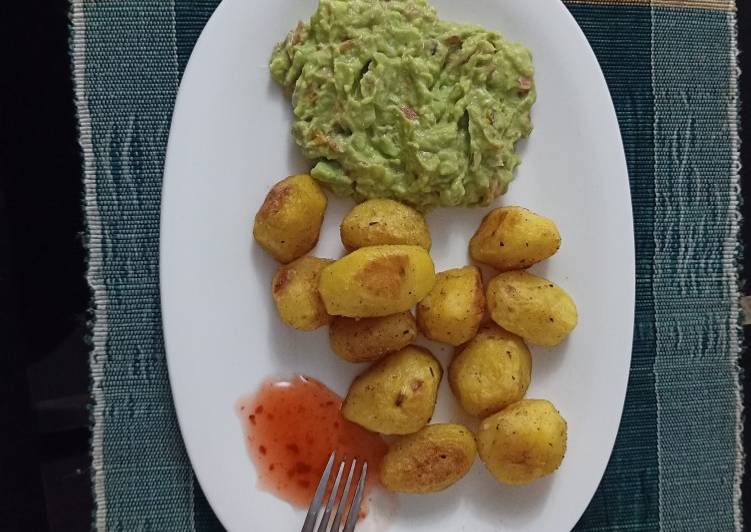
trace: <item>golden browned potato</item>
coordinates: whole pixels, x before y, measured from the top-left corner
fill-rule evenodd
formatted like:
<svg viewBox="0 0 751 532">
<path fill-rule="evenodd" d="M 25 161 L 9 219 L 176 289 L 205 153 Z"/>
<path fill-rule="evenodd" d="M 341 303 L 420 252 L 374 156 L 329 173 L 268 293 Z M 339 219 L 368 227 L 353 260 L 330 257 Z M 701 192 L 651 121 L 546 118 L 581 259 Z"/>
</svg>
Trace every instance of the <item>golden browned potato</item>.
<svg viewBox="0 0 751 532">
<path fill-rule="evenodd" d="M 319 286 L 319 291 L 329 314 L 351 317 L 371 317 L 384 316 L 406 311 L 427 295 L 436 280 L 433 262 L 426 250 L 418 246 L 398 245 L 385 245 L 360 248 L 322 270 Z"/>
<path fill-rule="evenodd" d="M 379 245 L 394 244 L 417 245 L 430 251 L 431 239 L 427 224 L 422 214 L 412 208 L 393 200 L 387 199 L 370 199 L 354 207 L 343 219 L 340 230 L 343 244 L 350 251 L 358 248 Z"/>
<path fill-rule="evenodd" d="M 458 351 L 449 368 L 448 377 L 452 390 L 466 412 L 477 417 L 486 417 L 523 398 L 530 383 L 532 362 L 529 350 L 520 337 L 508 332 L 494 324 L 483 328 L 463 349 Z"/>
<path fill-rule="evenodd" d="M 488 213 L 470 242 L 470 255 L 476 261 L 490 265 L 501 271 L 506 271 L 526 268 L 551 256 L 560 248 L 561 238 L 554 221 L 526 209 L 512 206 L 497 208 Z"/>
<path fill-rule="evenodd" d="M 456 424 L 433 424 L 425 427 L 416 433 L 401 438 L 391 445 L 381 464 L 380 479 L 383 486 L 390 491 L 413 493 L 425 493 L 441 491 L 458 481 L 469 471 L 476 457 L 476 443 L 473 435 L 466 427 Z"/>
<path fill-rule="evenodd" d="M 552 282 L 524 271 L 514 271 L 499 274 L 488 283 L 487 294 L 487 304 L 492 319 L 503 328 L 520 336 L 530 343 L 548 346 L 558 345 L 575 328 L 578 318 L 576 306 L 570 296 L 561 288 Z"/>
<path fill-rule="evenodd" d="M 289 264 L 281 266 L 274 276 L 272 283 L 272 294 L 279 316 L 287 325 L 300 330 L 313 330 L 330 322 L 331 318 L 326 311 L 318 293 L 318 283 L 321 270 L 334 260 L 305 256 Z"/>
<path fill-rule="evenodd" d="M 567 441 L 567 424 L 553 405 L 547 400 L 528 399 L 520 401 L 485 419 L 481 422 L 477 437 L 479 455 L 490 472 L 497 480 L 509 484 L 520 484 L 527 483 L 552 473 L 559 467 L 565 454 Z"/>
<path fill-rule="evenodd" d="M 452 269 L 437 274 L 435 284 L 430 292 L 417 306 L 417 319 L 421 332 L 428 338 L 455 346 L 465 343 L 476 334 L 485 313 L 485 298 L 480 271 L 475 265 L 462 268 Z"/>
<path fill-rule="evenodd" d="M 369 430 L 385 434 L 408 434 L 416 432 L 429 422 L 435 408 L 438 386 L 442 376 L 441 366 L 428 350 L 415 346 L 409 346 L 382 358 L 373 366 L 354 380 L 343 402 L 342 413 L 345 418 Z"/>
<path fill-rule="evenodd" d="M 327 198 L 317 183 L 308 175 L 295 175 L 282 180 L 271 189 L 256 216 L 253 231 L 254 238 L 269 254 L 282 263 L 288 263 L 302 256 L 311 250 L 317 243 L 325 209 L 327 204 Z"/>
<path fill-rule="evenodd" d="M 412 313 L 408 311 L 388 316 L 369 318 L 359 318 L 336 317 L 331 323 L 329 330 L 330 343 L 333 351 L 342 358 L 351 362 L 371 362 L 377 360 L 387 353 L 396 351 L 409 345 L 417 336 L 417 326 Z"/>
</svg>

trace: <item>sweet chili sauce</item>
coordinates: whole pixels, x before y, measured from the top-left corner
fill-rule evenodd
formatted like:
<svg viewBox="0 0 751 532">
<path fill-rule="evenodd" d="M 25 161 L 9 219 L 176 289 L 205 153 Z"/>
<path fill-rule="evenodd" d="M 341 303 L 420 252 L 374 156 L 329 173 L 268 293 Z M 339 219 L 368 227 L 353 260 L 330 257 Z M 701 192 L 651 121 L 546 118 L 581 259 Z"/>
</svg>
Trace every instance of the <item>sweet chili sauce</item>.
<svg viewBox="0 0 751 532">
<path fill-rule="evenodd" d="M 247 448 L 256 468 L 259 487 L 298 507 L 306 507 L 310 504 L 319 480 L 331 452 L 336 451 L 337 455 L 332 480 L 342 459 L 346 458 L 345 474 L 352 458 L 356 458 L 359 464 L 365 459 L 368 463 L 368 470 L 365 497 L 378 482 L 378 471 L 387 447 L 382 438 L 345 419 L 340 412 L 342 400 L 324 385 L 311 378 L 299 376 L 289 380 L 264 383 L 256 394 L 243 399 L 238 403 L 237 412 L 243 424 Z"/>
</svg>

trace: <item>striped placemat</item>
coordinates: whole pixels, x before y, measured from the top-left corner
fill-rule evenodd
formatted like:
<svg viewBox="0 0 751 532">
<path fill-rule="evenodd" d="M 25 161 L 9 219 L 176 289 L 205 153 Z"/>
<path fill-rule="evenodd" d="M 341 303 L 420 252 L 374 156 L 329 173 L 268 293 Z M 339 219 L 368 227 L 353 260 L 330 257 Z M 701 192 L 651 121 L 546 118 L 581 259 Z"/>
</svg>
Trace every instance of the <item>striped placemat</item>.
<svg viewBox="0 0 751 532">
<path fill-rule="evenodd" d="M 589 39 L 606 75 L 620 123 L 631 179 L 637 251 L 637 304 L 632 366 L 621 430 L 602 484 L 576 529 L 583 530 L 742 530 L 740 482 L 743 464 L 739 375 L 740 329 L 738 297 L 739 213 L 738 105 L 734 1 L 728 0 L 570 0 L 566 3 Z M 170 394 L 162 339 L 158 276 L 159 207 L 163 162 L 172 109 L 180 76 L 200 31 L 218 2 L 214 0 L 72 0 L 72 54 L 82 149 L 85 161 L 85 203 L 89 257 L 88 276 L 94 295 L 91 356 L 94 495 L 96 502 L 93 524 L 100 530 L 212 530 L 221 528 L 200 492 L 181 442 Z"/>
</svg>

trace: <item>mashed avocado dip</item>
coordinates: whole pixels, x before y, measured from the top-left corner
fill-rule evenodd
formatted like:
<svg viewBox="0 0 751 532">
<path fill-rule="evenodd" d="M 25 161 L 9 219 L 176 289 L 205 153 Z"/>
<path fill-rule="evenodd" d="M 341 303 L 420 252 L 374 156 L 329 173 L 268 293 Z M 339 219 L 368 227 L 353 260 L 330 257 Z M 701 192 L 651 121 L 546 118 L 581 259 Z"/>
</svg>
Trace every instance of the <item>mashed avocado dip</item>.
<svg viewBox="0 0 751 532">
<path fill-rule="evenodd" d="M 316 162 L 311 174 L 337 194 L 360 199 L 385 197 L 399 200 L 424 210 L 436 206 L 485 205 L 505 191 L 520 160 L 514 150 L 516 141 L 531 134 L 530 110 L 535 98 L 531 53 L 521 45 L 508 42 L 500 35 L 477 26 L 438 20 L 434 9 L 423 0 L 322 0 L 308 24 L 300 23 L 273 51 L 270 67 L 273 78 L 291 92 L 294 115 L 293 135 L 306 157 Z"/>
</svg>

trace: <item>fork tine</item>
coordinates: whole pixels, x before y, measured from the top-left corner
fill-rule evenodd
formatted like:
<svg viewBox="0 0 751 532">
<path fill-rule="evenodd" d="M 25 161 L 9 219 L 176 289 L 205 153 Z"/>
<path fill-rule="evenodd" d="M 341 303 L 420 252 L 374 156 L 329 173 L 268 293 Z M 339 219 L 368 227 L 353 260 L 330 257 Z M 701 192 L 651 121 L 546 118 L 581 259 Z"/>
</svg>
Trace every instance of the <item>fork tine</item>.
<svg viewBox="0 0 751 532">
<path fill-rule="evenodd" d="M 339 466 L 337 474 L 325 508 L 324 513 L 318 528 L 316 532 L 326 532 L 333 506 L 335 501 L 343 471 L 345 464 L 343 460 Z"/>
<path fill-rule="evenodd" d="M 364 492 L 365 482 L 367 474 L 367 462 L 364 462 L 362 468 L 361 473 L 356 490 L 354 494 L 346 522 L 345 523 L 343 532 L 353 532 L 359 517 L 359 512 Z"/>
<path fill-rule="evenodd" d="M 312 532 L 315 525 L 318 514 L 320 510 L 321 503 L 333 465 L 335 456 L 335 452 L 332 452 L 319 482 L 301 530 L 301 532 Z"/>
<path fill-rule="evenodd" d="M 356 459 L 353 459 L 345 484 L 337 509 L 333 523 L 330 529 L 331 532 L 338 532 L 339 530 L 341 520 L 346 504 L 356 464 Z"/>
</svg>

